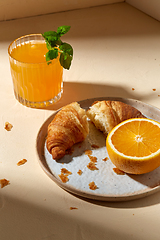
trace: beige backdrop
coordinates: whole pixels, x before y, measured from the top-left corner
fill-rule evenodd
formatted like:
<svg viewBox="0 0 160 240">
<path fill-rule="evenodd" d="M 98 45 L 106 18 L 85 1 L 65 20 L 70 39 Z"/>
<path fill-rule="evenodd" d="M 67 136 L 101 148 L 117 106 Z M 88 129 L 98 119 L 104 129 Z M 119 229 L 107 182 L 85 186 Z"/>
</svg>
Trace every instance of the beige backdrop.
<svg viewBox="0 0 160 240">
<path fill-rule="evenodd" d="M 19 18 L 34 16 L 45 14 L 70 10 L 84 8 L 103 5 L 121 2 L 124 2 L 124 0 L 86 0 L 36 0 L 38 1 L 32 0 L 0 0 L 0 21 L 2 21 Z"/>
</svg>

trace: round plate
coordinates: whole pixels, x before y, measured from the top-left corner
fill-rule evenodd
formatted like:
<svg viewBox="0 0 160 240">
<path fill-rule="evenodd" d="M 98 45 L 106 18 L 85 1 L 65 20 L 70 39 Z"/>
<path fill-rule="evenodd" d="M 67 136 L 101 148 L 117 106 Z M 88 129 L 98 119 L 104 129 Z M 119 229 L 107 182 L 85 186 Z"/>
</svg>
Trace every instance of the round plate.
<svg viewBox="0 0 160 240">
<path fill-rule="evenodd" d="M 123 174 L 119 174 L 114 171 L 115 166 L 114 166 L 109 158 L 106 148 L 105 142 L 106 140 L 103 134 L 95 128 L 95 127 L 89 120 L 89 134 L 85 140 L 81 143 L 75 144 L 73 147 L 74 149 L 71 155 L 66 155 L 58 161 L 53 160 L 51 155 L 46 148 L 46 140 L 48 124 L 50 123 L 58 111 L 57 111 L 44 122 L 38 133 L 36 145 L 40 165 L 47 175 L 57 184 L 62 188 L 70 192 L 79 196 L 102 201 L 125 201 L 133 199 L 137 199 L 156 192 L 160 189 L 160 167 L 149 173 L 140 175 Z M 88 109 L 94 101 L 109 100 L 114 100 L 126 103 L 138 109 L 147 117 L 160 122 L 160 111 L 159 109 L 145 103 L 131 99 L 108 97 L 100 98 L 87 99 L 79 102 L 80 106 L 85 109 Z M 97 170 L 90 170 L 87 166 L 90 161 L 89 157 L 85 153 L 86 150 L 92 150 L 92 156 L 97 158 L 96 166 Z M 62 182 L 59 176 L 63 167 L 72 173 L 68 177 L 69 180 L 65 183 Z M 88 185 L 93 181 L 97 187 L 95 190 L 91 190 Z M 81 175 L 77 174 L 79 170 L 83 171 Z"/>
</svg>

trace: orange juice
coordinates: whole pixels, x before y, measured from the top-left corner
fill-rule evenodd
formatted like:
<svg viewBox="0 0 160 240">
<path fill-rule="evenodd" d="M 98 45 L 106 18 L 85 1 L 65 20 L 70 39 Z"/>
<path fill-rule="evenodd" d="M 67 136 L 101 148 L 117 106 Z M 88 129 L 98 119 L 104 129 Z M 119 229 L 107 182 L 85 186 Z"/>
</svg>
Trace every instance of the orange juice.
<svg viewBox="0 0 160 240">
<path fill-rule="evenodd" d="M 60 98 L 62 92 L 62 88 L 63 80 L 62 82 L 63 71 L 63 67 L 61 66 L 58 58 L 53 60 L 51 64 L 48 65 L 45 59 L 45 55 L 47 52 L 46 44 L 44 40 L 40 39 L 33 40 L 22 42 L 13 46 L 9 53 L 10 57 L 10 61 L 11 73 L 13 81 L 15 95 L 18 100 L 22 103 L 29 106 L 29 105 L 33 106 L 35 104 L 35 108 L 38 104 L 44 103 L 44 105 L 48 105 L 54 102 Z"/>
</svg>

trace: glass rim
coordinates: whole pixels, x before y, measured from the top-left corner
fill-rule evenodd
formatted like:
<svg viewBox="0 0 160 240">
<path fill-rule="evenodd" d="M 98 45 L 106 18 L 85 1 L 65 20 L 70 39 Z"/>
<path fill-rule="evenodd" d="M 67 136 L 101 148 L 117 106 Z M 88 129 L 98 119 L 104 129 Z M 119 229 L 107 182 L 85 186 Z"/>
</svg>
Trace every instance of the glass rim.
<svg viewBox="0 0 160 240">
<path fill-rule="evenodd" d="M 11 55 L 11 53 L 10 49 L 12 44 L 17 41 L 25 38 L 34 36 L 38 36 L 42 37 L 42 41 L 43 40 L 43 38 L 45 43 L 45 39 L 43 37 L 41 33 L 34 33 L 36 34 L 32 33 L 34 34 L 30 34 L 24 35 L 22 36 L 17 38 L 10 43 L 8 47 L 8 53 L 9 57 L 18 62 L 22 64 L 27 64 L 25 65 L 34 64 L 32 65 L 38 64 L 42 64 L 47 63 L 47 61 L 41 62 L 36 62 L 38 63 L 32 62 L 34 63 L 30 62 L 26 62 L 20 61 L 15 58 Z"/>
</svg>

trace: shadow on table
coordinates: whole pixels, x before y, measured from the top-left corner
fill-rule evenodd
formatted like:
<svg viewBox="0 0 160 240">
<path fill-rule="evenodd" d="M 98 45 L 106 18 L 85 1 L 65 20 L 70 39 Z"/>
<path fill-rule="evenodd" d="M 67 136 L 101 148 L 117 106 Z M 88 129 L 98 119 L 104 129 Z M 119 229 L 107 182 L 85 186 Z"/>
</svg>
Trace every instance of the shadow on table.
<svg viewBox="0 0 160 240">
<path fill-rule="evenodd" d="M 75 196 L 75 197 L 92 204 L 94 205 L 98 205 L 103 207 L 118 208 L 122 209 L 133 208 L 140 208 L 149 206 L 156 205 L 160 203 L 160 191 L 159 191 L 150 195 L 139 198 L 133 200 L 117 201 L 104 201 L 94 200 L 78 196 L 75 195 L 71 193 L 71 194 Z"/>
<path fill-rule="evenodd" d="M 54 197 L 57 201 L 56 206 L 54 206 L 55 201 L 51 202 L 50 198 L 45 199 L 45 195 L 42 190 L 39 194 L 39 200 L 37 199 L 38 204 L 31 202 L 31 199 L 34 199 L 34 195 L 39 193 L 32 193 L 33 188 L 29 194 L 27 194 L 31 197 L 27 197 L 26 201 L 15 197 L 11 195 L 5 196 L 3 200 L 4 200 L 1 213 L 1 229 L 4 229 L 1 232 L 1 240 L 14 240 L 21 239 L 26 240 L 30 239 L 45 240 L 75 239 L 79 240 L 84 238 L 84 235 L 88 237 L 84 239 L 86 239 L 96 240 L 97 234 L 99 239 L 109 239 L 105 236 L 113 236 L 112 240 L 113 239 L 130 239 L 127 232 L 122 230 L 118 228 L 116 229 L 107 223 L 108 214 L 107 216 L 107 208 L 106 210 L 106 214 L 102 214 L 102 219 L 97 219 L 94 217 L 92 221 L 92 214 L 90 209 L 86 210 L 88 203 L 84 204 L 85 207 L 78 204 L 77 208 L 71 210 L 71 207 L 77 206 L 77 203 L 75 206 L 74 200 L 70 202 L 68 201 L 65 202 L 66 199 L 61 197 L 58 192 L 55 196 L 51 194 L 53 199 Z M 117 223 L 115 219 L 114 219 L 115 226 Z M 54 192 L 51 188 L 51 192 L 54 193 Z M 26 189 L 23 191 L 26 192 Z"/>
<path fill-rule="evenodd" d="M 150 94 L 143 95 L 145 94 L 140 95 L 138 92 L 137 94 L 135 89 L 134 92 L 132 89 L 128 90 L 124 87 L 120 85 L 113 85 L 105 84 L 107 85 L 102 84 L 88 83 L 68 82 L 64 82 L 64 86 L 63 89 L 64 91 L 62 96 L 60 100 L 56 103 L 45 108 L 45 109 L 50 110 L 57 110 L 63 106 L 68 104 L 74 101 L 80 101 L 86 99 L 102 97 L 120 97 L 125 98 L 136 99 L 142 101 L 148 100 L 154 98 L 155 96 L 155 92 L 151 92 Z"/>
</svg>

